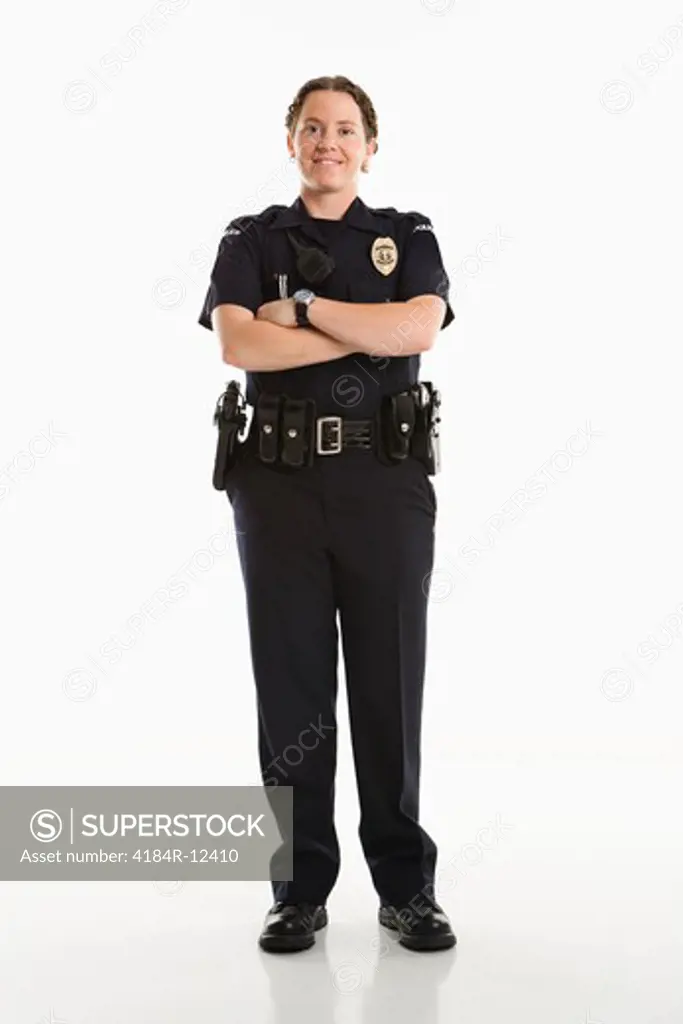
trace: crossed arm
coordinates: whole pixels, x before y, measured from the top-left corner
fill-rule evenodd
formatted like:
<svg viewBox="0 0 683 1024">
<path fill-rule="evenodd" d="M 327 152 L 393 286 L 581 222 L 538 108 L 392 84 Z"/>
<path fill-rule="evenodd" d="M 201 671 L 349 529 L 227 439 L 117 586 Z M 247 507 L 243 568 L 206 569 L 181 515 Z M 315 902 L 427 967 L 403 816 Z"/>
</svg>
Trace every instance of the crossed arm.
<svg viewBox="0 0 683 1024">
<path fill-rule="evenodd" d="M 444 319 L 447 304 L 438 295 L 427 294 L 406 301 L 383 303 L 353 303 L 317 297 L 309 308 L 310 327 L 297 327 L 293 299 L 282 299 L 263 304 L 255 314 L 244 307 L 228 304 L 217 305 L 212 314 L 212 325 L 220 340 L 224 362 L 246 371 L 275 371 L 330 361 L 354 353 L 367 353 L 378 357 L 405 356 L 426 351 L 432 346 Z"/>
</svg>

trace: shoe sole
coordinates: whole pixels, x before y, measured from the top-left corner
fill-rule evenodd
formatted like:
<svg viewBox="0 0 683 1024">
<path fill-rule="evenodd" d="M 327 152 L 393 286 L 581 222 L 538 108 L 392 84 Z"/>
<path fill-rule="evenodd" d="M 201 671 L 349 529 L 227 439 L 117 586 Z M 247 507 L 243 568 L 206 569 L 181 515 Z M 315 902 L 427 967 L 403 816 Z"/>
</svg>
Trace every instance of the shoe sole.
<svg viewBox="0 0 683 1024">
<path fill-rule="evenodd" d="M 419 952 L 449 949 L 456 945 L 457 939 L 455 935 L 442 936 L 408 936 L 402 933 L 400 928 L 393 917 L 388 917 L 380 912 L 379 923 L 393 932 L 398 932 L 400 936 L 398 940 L 399 944 L 408 949 Z"/>
<path fill-rule="evenodd" d="M 277 935 L 259 938 L 259 945 L 265 951 L 273 953 L 282 953 L 303 951 L 313 946 L 315 942 L 315 935 L 311 934 L 304 935 Z M 318 912 L 314 926 L 314 932 L 324 928 L 328 923 L 327 913 L 324 908 L 322 912 Z"/>
</svg>

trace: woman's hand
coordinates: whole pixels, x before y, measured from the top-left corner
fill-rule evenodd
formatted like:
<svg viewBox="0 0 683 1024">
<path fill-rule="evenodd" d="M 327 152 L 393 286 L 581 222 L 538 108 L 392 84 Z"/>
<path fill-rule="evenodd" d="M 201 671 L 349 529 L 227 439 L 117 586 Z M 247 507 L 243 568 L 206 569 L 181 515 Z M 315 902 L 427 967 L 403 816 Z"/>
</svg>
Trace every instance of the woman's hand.
<svg viewBox="0 0 683 1024">
<path fill-rule="evenodd" d="M 256 319 L 268 321 L 277 325 L 285 327 L 297 327 L 294 298 L 286 298 L 268 302 L 260 306 L 256 312 Z"/>
</svg>

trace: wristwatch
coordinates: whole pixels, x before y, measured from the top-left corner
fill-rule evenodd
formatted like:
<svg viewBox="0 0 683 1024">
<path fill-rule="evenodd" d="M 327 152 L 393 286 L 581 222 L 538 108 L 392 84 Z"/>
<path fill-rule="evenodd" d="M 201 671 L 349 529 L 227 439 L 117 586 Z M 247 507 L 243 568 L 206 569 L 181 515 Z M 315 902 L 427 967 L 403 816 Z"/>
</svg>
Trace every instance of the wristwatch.
<svg viewBox="0 0 683 1024">
<path fill-rule="evenodd" d="M 315 293 L 308 289 L 300 289 L 294 292 L 293 297 L 295 304 L 295 310 L 297 326 L 304 327 L 311 325 L 308 318 L 308 309 L 310 305 L 316 297 Z"/>
</svg>

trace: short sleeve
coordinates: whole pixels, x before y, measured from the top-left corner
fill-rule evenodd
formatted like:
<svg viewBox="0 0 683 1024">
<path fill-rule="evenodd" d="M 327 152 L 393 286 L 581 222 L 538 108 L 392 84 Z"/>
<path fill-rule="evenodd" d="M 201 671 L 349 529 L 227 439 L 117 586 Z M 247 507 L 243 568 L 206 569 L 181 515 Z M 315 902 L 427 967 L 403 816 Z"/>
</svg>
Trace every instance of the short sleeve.
<svg viewBox="0 0 683 1024">
<path fill-rule="evenodd" d="M 260 250 L 256 228 L 253 219 L 243 217 L 233 220 L 227 227 L 220 241 L 216 258 L 211 274 L 209 286 L 199 318 L 198 323 L 208 329 L 212 330 L 211 313 L 216 306 L 227 303 L 239 305 L 249 309 L 254 313 L 263 303 Z"/>
<path fill-rule="evenodd" d="M 399 268 L 399 301 L 406 301 L 419 295 L 436 294 L 446 302 L 446 313 L 441 329 L 447 327 L 455 318 L 449 299 L 450 282 L 444 266 L 439 246 L 431 221 L 423 214 L 413 213 L 408 218 L 408 227 L 403 256 Z"/>
</svg>

